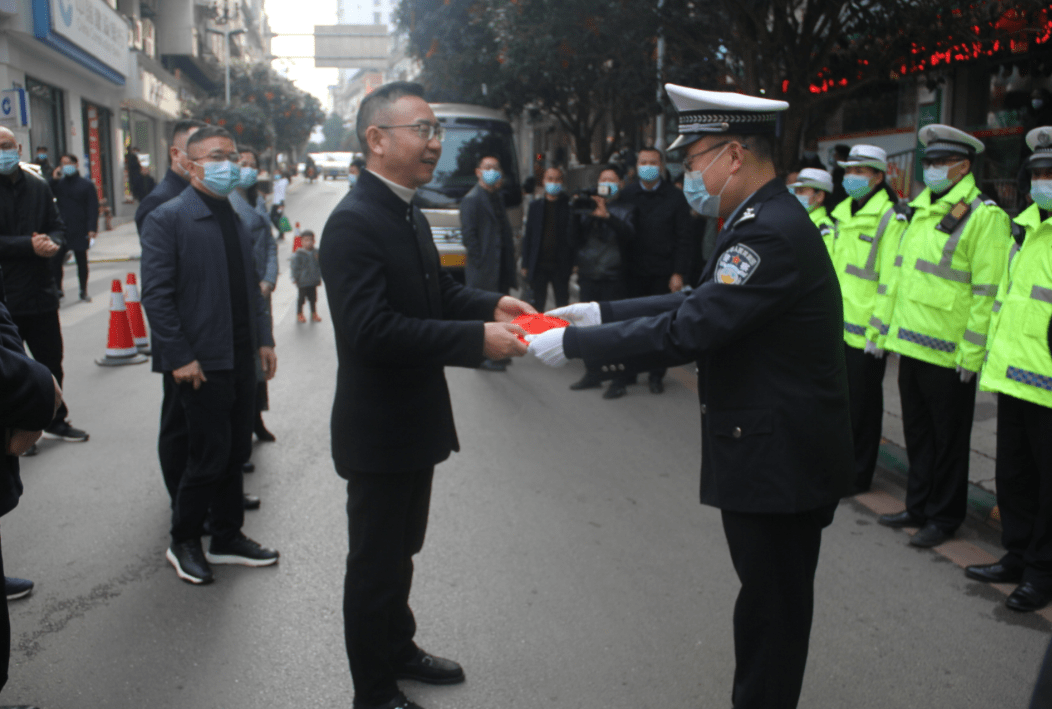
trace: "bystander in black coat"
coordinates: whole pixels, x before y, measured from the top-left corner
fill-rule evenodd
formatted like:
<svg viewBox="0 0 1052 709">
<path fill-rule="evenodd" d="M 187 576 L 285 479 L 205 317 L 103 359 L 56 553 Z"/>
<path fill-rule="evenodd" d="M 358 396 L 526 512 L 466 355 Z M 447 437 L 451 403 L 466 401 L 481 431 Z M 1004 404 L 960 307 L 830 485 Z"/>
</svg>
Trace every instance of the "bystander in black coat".
<svg viewBox="0 0 1052 709">
<path fill-rule="evenodd" d="M 568 287 L 574 259 L 574 247 L 571 239 L 569 199 L 563 193 L 555 199 L 540 198 L 529 203 L 524 234 L 521 245 L 522 259 L 522 268 L 526 270 L 526 279 L 533 286 L 535 300 L 533 304 L 539 312 L 544 310 L 548 282 L 552 282 L 557 307 L 568 304 Z M 545 234 L 550 225 L 551 235 Z"/>
<path fill-rule="evenodd" d="M 93 183 L 78 173 L 52 181 L 50 185 L 58 207 L 59 212 L 66 227 L 65 238 L 68 249 L 72 251 L 86 251 L 89 247 L 89 232 L 97 231 L 99 211 L 98 191 Z"/>
<path fill-rule="evenodd" d="M 654 280 L 663 282 L 664 292 L 668 292 L 667 284 L 672 274 L 679 274 L 686 279 L 691 269 L 692 251 L 690 208 L 682 192 L 663 178 L 653 190 L 647 190 L 640 182 L 626 186 L 621 200 L 635 205 L 638 210 L 638 222 L 636 226 L 636 235 L 628 247 L 629 262 L 628 273 L 630 295 L 650 295 L 659 294 L 648 289 L 636 294 L 631 284 L 636 282 L 647 283 Z"/>
<path fill-rule="evenodd" d="M 65 242 L 66 228 L 59 213 L 52 191 L 45 180 L 31 171 L 20 167 L 10 176 L 0 175 L 0 265 L 6 277 L 7 310 L 14 316 L 36 314 L 57 311 L 59 306 L 58 290 L 55 284 L 49 259 L 37 255 L 32 246 L 32 233 L 46 233 L 60 248 Z"/>
<path fill-rule="evenodd" d="M 144 222 L 147 216 L 156 208 L 181 194 L 191 184 L 187 180 L 169 168 L 161 182 L 147 195 L 142 199 L 136 211 L 135 218 L 137 229 L 141 236 Z"/>
</svg>

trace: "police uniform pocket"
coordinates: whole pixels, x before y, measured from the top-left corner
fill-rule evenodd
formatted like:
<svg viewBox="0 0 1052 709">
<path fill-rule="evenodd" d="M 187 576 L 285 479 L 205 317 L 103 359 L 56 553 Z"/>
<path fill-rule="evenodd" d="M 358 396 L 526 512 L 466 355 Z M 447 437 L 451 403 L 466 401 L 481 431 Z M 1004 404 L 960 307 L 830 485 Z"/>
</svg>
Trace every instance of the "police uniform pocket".
<svg viewBox="0 0 1052 709">
<path fill-rule="evenodd" d="M 715 412 L 711 411 L 707 414 L 708 421 L 712 434 L 722 439 L 743 440 L 756 436 L 772 434 L 774 429 L 773 424 L 773 412 L 769 409 L 748 409 L 746 410 L 731 410 Z"/>
<path fill-rule="evenodd" d="M 933 279 L 914 279 L 908 298 L 916 302 L 945 311 L 953 311 L 958 289 L 948 283 Z"/>
<path fill-rule="evenodd" d="M 1023 330 L 1025 334 L 1043 341 L 1047 338 L 1049 334 L 1050 320 L 1052 320 L 1052 303 L 1047 303 L 1034 300 L 1030 300 L 1027 304 L 1026 313 L 1023 324 Z"/>
</svg>

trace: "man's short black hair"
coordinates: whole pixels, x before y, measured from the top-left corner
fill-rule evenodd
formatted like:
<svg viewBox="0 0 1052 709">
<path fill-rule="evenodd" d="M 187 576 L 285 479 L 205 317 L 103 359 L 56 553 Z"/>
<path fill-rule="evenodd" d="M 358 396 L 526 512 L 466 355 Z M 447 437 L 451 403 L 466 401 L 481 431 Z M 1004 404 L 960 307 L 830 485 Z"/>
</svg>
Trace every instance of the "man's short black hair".
<svg viewBox="0 0 1052 709">
<path fill-rule="evenodd" d="M 620 181 L 624 178 L 625 172 L 623 168 L 616 164 L 610 163 L 611 164 L 606 164 L 601 167 L 599 174 L 607 170 L 614 171 Z"/>
<path fill-rule="evenodd" d="M 59 157 L 61 158 L 67 158 L 75 164 L 80 164 L 77 156 L 71 153 L 66 153 Z"/>
<path fill-rule="evenodd" d="M 728 134 L 723 137 L 729 141 L 738 142 L 749 150 L 759 159 L 764 162 L 769 162 L 773 161 L 774 155 L 774 136 L 764 134 L 744 135 L 736 135 Z"/>
<path fill-rule="evenodd" d="M 171 142 L 174 142 L 176 136 L 187 133 L 196 128 L 202 128 L 208 125 L 204 122 L 196 119 L 183 119 L 176 122 L 172 129 Z"/>
<path fill-rule="evenodd" d="M 360 104 L 356 120 L 356 134 L 360 144 L 365 152 L 369 151 L 368 145 L 365 134 L 368 127 L 376 124 L 378 114 L 401 98 L 408 96 L 423 98 L 424 90 L 423 85 L 413 82 L 397 81 L 385 84 L 370 93 Z"/>
<path fill-rule="evenodd" d="M 565 179 L 565 169 L 561 165 L 557 165 L 553 164 L 544 169 L 546 173 L 549 170 L 555 170 L 559 171 L 560 175 Z"/>
<path fill-rule="evenodd" d="M 846 157 L 850 154 L 850 146 L 846 144 L 836 144 L 834 147 L 834 154 L 838 155 L 842 155 Z"/>
<path fill-rule="evenodd" d="M 49 148 L 46 146 L 41 145 L 43 146 L 38 146 L 37 149 L 39 151 L 43 150 L 41 151 L 49 152 Z"/>
<path fill-rule="evenodd" d="M 308 237 L 314 239 L 316 234 L 311 230 L 307 229 L 308 230 L 302 230 L 300 234 L 301 239 Z"/>
<path fill-rule="evenodd" d="M 500 159 L 496 155 L 490 154 L 486 154 L 481 156 L 476 166 L 480 168 L 483 161 L 489 158 L 494 160 L 499 164 L 497 165 L 502 167 Z"/>
<path fill-rule="evenodd" d="M 365 160 L 360 157 L 356 157 L 351 161 L 350 166 L 352 167 L 356 167 L 360 170 L 365 170 L 366 166 Z"/>
<path fill-rule="evenodd" d="M 187 142 L 187 152 L 189 152 L 191 145 L 195 144 L 204 140 L 217 137 L 230 139 L 231 141 L 236 143 L 231 133 L 222 127 L 207 124 L 192 135 L 191 135 Z"/>
<path fill-rule="evenodd" d="M 651 146 L 640 148 L 636 155 L 646 152 L 653 152 L 658 154 L 662 162 L 664 163 L 665 159 L 664 151 L 656 147 Z"/>
<path fill-rule="evenodd" d="M 239 145 L 237 148 L 238 154 L 247 152 L 253 155 L 257 168 L 258 168 L 260 164 L 260 159 L 258 151 L 253 148 L 249 146 L 243 145 Z"/>
</svg>

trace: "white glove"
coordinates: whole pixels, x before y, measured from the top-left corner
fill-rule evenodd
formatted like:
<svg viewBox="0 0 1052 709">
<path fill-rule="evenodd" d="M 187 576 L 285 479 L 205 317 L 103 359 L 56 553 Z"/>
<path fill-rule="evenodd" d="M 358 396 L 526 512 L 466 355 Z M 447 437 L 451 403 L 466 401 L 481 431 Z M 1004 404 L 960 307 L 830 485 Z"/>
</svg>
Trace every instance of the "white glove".
<svg viewBox="0 0 1052 709">
<path fill-rule="evenodd" d="M 977 373 L 966 369 L 961 366 L 957 366 L 957 371 L 960 377 L 960 381 L 963 383 L 968 383 L 972 381 Z"/>
<path fill-rule="evenodd" d="M 528 353 L 533 354 L 545 364 L 551 367 L 563 367 L 567 362 L 564 352 L 563 339 L 566 328 L 555 328 L 539 334 L 526 334 L 526 339 L 529 344 Z"/>
<path fill-rule="evenodd" d="M 864 347 L 864 352 L 881 360 L 885 355 L 884 349 L 878 347 L 871 341 L 867 340 Z"/>
<path fill-rule="evenodd" d="M 555 309 L 544 314 L 562 319 L 578 327 L 587 327 L 596 326 L 602 324 L 602 318 L 599 304 L 596 302 L 582 302 Z"/>
</svg>

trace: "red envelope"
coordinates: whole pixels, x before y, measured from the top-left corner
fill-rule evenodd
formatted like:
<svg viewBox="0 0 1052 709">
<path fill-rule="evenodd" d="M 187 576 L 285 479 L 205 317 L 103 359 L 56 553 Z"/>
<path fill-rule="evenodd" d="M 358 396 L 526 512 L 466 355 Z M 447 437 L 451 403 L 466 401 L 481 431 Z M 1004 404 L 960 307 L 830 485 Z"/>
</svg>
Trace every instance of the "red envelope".
<svg viewBox="0 0 1052 709">
<path fill-rule="evenodd" d="M 529 334 L 540 334 L 549 330 L 569 326 L 569 323 L 559 318 L 549 316 L 542 314 L 524 314 L 515 318 L 512 323 L 521 327 Z M 525 342 L 524 338 L 520 336 L 519 339 Z"/>
</svg>

